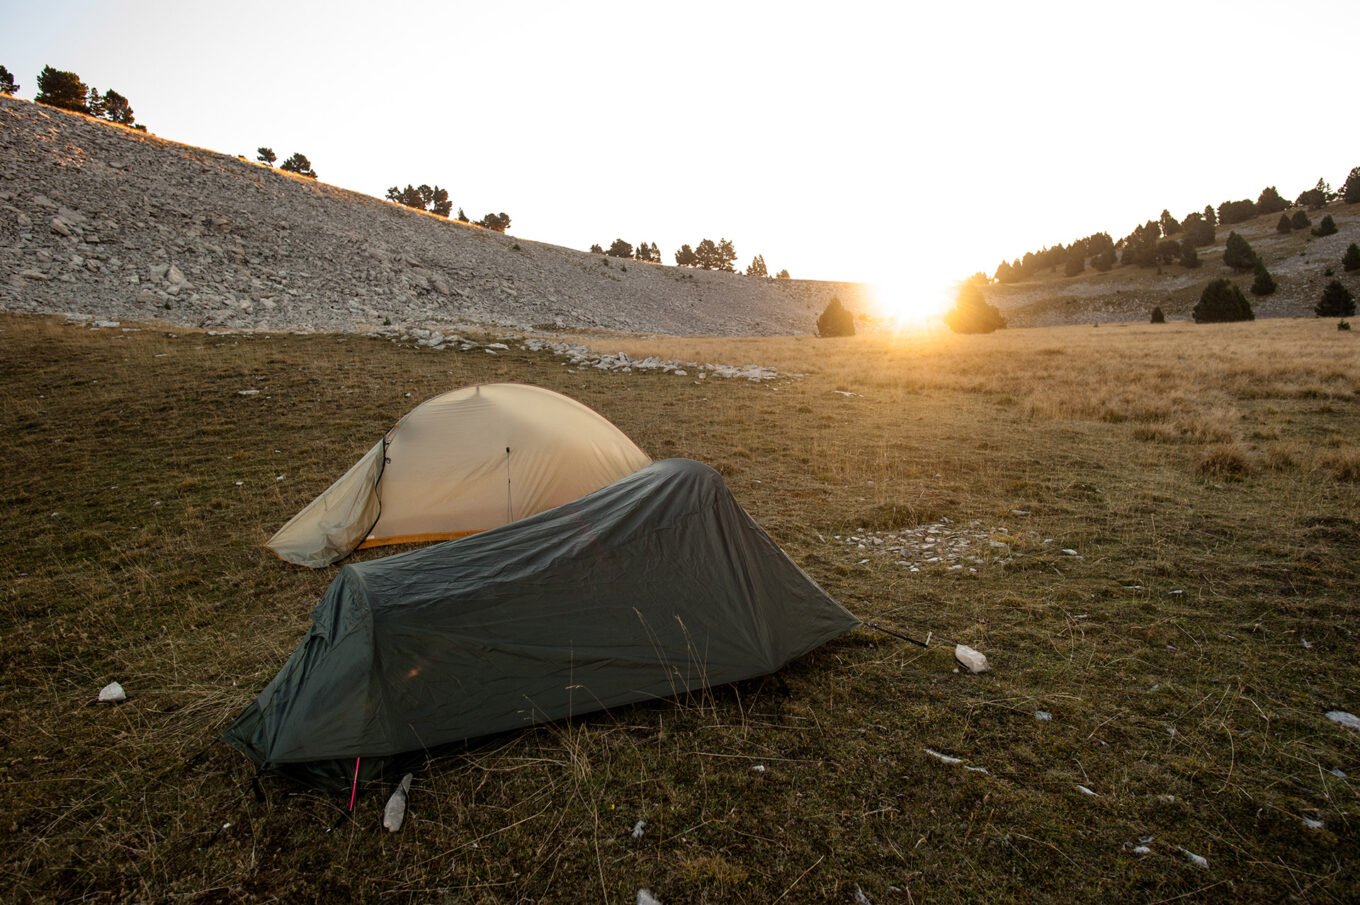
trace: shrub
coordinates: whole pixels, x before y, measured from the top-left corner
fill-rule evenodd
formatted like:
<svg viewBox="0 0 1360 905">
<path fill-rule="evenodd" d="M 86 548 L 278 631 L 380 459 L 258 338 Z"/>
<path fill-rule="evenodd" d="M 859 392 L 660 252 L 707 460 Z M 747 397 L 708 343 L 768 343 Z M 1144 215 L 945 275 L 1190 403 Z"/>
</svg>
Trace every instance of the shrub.
<svg viewBox="0 0 1360 905">
<path fill-rule="evenodd" d="M 974 280 L 968 280 L 960 289 L 955 306 L 945 316 L 946 324 L 956 333 L 972 334 L 989 333 L 1006 326 L 1006 322 L 996 307 L 988 303 L 978 283 Z"/>
<path fill-rule="evenodd" d="M 602 246 L 598 244 L 592 244 L 590 248 L 590 253 L 595 254 L 604 254 L 604 250 Z M 460 211 L 461 214 L 461 208 Z"/>
<path fill-rule="evenodd" d="M 1315 307 L 1315 314 L 1319 317 L 1345 317 L 1354 316 L 1356 312 L 1355 300 L 1349 290 L 1337 280 L 1331 280 L 1324 289 L 1320 300 Z"/>
<path fill-rule="evenodd" d="M 791 279 L 789 271 L 786 269 L 781 269 L 776 276 L 776 279 L 783 280 L 787 280 Z"/>
<path fill-rule="evenodd" d="M 1254 266 L 1254 278 L 1249 290 L 1254 296 L 1263 297 L 1273 294 L 1277 288 L 1276 282 L 1259 258 Z"/>
<path fill-rule="evenodd" d="M 1254 320 L 1254 314 L 1249 303 L 1238 288 L 1229 279 L 1218 279 L 1211 282 L 1206 286 L 1192 312 L 1193 320 L 1197 323 L 1216 323 Z"/>
<path fill-rule="evenodd" d="M 1307 228 L 1311 225 L 1311 221 L 1307 214 L 1304 210 L 1300 209 L 1293 214 L 1291 218 L 1291 227 L 1296 230 Z"/>
<path fill-rule="evenodd" d="M 38 103 L 87 114 L 89 109 L 87 105 L 88 89 L 76 73 L 56 70 L 46 65 L 37 78 L 38 92 L 34 100 Z"/>
<path fill-rule="evenodd" d="M 1291 231 L 1292 227 L 1289 215 L 1284 213 L 1282 213 L 1276 227 L 1278 233 L 1285 234 Z"/>
<path fill-rule="evenodd" d="M 1164 324 L 1166 321 L 1164 313 L 1160 306 L 1157 306 L 1152 309 L 1150 323 L 1155 324 Z"/>
<path fill-rule="evenodd" d="M 1338 321 L 1337 328 L 1340 331 L 1351 331 L 1351 326 L 1349 322 L 1343 319 L 1343 320 Z"/>
<path fill-rule="evenodd" d="M 1312 234 L 1318 237 L 1322 237 L 1335 234 L 1338 230 L 1332 217 L 1329 213 L 1323 217 L 1318 226 L 1312 230 Z"/>
<path fill-rule="evenodd" d="M 837 296 L 833 296 L 828 305 L 817 321 L 818 335 L 824 337 L 853 336 L 855 332 L 852 313 L 844 308 Z"/>
<path fill-rule="evenodd" d="M 1343 269 L 1347 272 L 1352 272 L 1360 269 L 1360 247 L 1355 243 L 1351 243 L 1348 247 L 1342 258 Z"/>
<path fill-rule="evenodd" d="M 1231 480 L 1240 479 L 1250 474 L 1251 466 L 1247 456 L 1236 445 L 1217 445 L 1207 449 L 1203 458 L 1199 465 L 1199 472 L 1207 477 Z"/>
<path fill-rule="evenodd" d="M 1251 269 L 1255 266 L 1257 259 L 1248 242 L 1236 232 L 1231 232 L 1226 242 L 1223 260 L 1225 265 L 1237 270 L 1246 270 Z"/>
</svg>

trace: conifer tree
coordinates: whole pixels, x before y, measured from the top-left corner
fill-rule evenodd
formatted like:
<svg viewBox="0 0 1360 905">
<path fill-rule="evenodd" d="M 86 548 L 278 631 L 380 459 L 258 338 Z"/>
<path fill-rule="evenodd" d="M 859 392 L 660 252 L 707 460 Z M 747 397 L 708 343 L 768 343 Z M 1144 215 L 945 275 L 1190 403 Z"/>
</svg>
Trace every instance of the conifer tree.
<svg viewBox="0 0 1360 905">
<path fill-rule="evenodd" d="M 1201 263 L 1196 248 L 1188 240 L 1181 245 L 1180 260 L 1181 265 L 1191 269 L 1200 267 Z"/>
<path fill-rule="evenodd" d="M 1344 201 L 1349 204 L 1360 203 L 1360 165 L 1351 169 L 1344 184 L 1341 189 L 1341 196 Z"/>
<path fill-rule="evenodd" d="M 1352 272 L 1360 270 L 1360 246 L 1353 242 L 1348 247 L 1342 258 L 1343 269 L 1347 272 Z"/>
<path fill-rule="evenodd" d="M 1203 291 L 1199 300 L 1192 311 L 1192 318 L 1197 323 L 1212 323 L 1254 320 L 1254 314 L 1249 303 L 1239 289 L 1229 279 L 1217 279 L 1208 284 Z"/>
<path fill-rule="evenodd" d="M 750 265 L 744 273 L 748 276 L 752 276 L 764 278 L 768 277 L 768 271 L 763 256 L 758 254 L 753 259 Z"/>
<path fill-rule="evenodd" d="M 1151 324 L 1164 324 L 1166 321 L 1164 313 L 1160 306 L 1156 306 L 1152 309 L 1150 321 Z"/>
<path fill-rule="evenodd" d="M 1006 326 L 1006 322 L 996 307 L 988 303 L 977 280 L 971 278 L 961 286 L 955 305 L 945 316 L 946 323 L 954 332 L 968 334 L 989 333 Z"/>
<path fill-rule="evenodd" d="M 1317 317 L 1349 317 L 1356 315 L 1356 307 L 1354 298 L 1350 292 L 1343 284 L 1336 280 L 1332 280 L 1324 289 L 1320 301 L 1315 307 L 1315 313 Z"/>
<path fill-rule="evenodd" d="M 313 169 L 308 158 L 300 152 L 295 152 L 279 166 L 281 170 L 309 178 L 316 179 L 317 175 Z"/>
<path fill-rule="evenodd" d="M 1254 266 L 1254 278 L 1249 290 L 1254 296 L 1263 297 L 1273 294 L 1277 288 L 1276 282 L 1258 257 Z"/>
<path fill-rule="evenodd" d="M 257 161 L 266 163 L 267 165 L 272 166 L 278 158 L 272 148 L 262 146 L 257 149 Z"/>
<path fill-rule="evenodd" d="M 1282 234 L 1285 234 L 1290 232 L 1292 228 L 1290 218 L 1288 214 L 1282 213 L 1276 227 L 1277 231 Z"/>
<path fill-rule="evenodd" d="M 817 323 L 819 336 L 828 337 L 853 336 L 855 332 L 852 313 L 844 307 L 837 296 L 833 296 L 824 312 L 819 317 Z"/>
<path fill-rule="evenodd" d="M 1311 225 L 1311 221 L 1307 214 L 1304 210 L 1300 209 L 1293 214 L 1291 218 L 1291 225 L 1294 230 L 1298 230 L 1306 228 Z"/>
<path fill-rule="evenodd" d="M 1331 215 L 1329 214 L 1323 217 L 1318 226 L 1311 231 L 1313 235 L 1319 237 L 1323 237 L 1334 234 L 1339 231 Z"/>
<path fill-rule="evenodd" d="M 38 77 L 38 92 L 34 100 L 38 103 L 82 113 L 88 113 L 87 99 L 89 90 L 76 74 L 72 72 L 55 70 L 50 66 L 45 66 Z"/>
<path fill-rule="evenodd" d="M 1223 261 L 1225 265 L 1237 270 L 1244 270 L 1251 269 L 1256 263 L 1256 256 L 1247 241 L 1235 232 L 1231 232 L 1226 242 Z"/>
<path fill-rule="evenodd" d="M 16 93 L 19 87 L 12 74 L 4 66 L 0 66 L 0 94 L 11 96 Z"/>
</svg>

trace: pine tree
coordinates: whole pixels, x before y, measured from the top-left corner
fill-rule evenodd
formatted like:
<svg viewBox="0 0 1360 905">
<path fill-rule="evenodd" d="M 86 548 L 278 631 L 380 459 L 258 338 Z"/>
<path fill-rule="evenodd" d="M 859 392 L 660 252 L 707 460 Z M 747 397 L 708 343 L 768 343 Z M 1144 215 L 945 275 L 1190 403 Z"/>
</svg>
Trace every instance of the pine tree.
<svg viewBox="0 0 1360 905">
<path fill-rule="evenodd" d="M 686 267 L 695 267 L 698 263 L 698 259 L 694 250 L 687 244 L 683 244 L 680 249 L 675 252 L 674 255 L 677 266 Z"/>
<path fill-rule="evenodd" d="M 20 87 L 10 72 L 4 66 L 0 66 L 0 94 L 12 96 Z"/>
<path fill-rule="evenodd" d="M 1282 213 L 1276 227 L 1277 231 L 1282 234 L 1285 234 L 1290 232 L 1292 228 L 1290 218 L 1288 214 Z"/>
<path fill-rule="evenodd" d="M 1289 206 L 1285 199 L 1281 197 L 1274 186 L 1269 186 L 1262 191 L 1255 205 L 1258 214 L 1268 214 L 1283 210 Z"/>
<path fill-rule="evenodd" d="M 1294 230 L 1298 230 L 1306 228 L 1311 225 L 1311 221 L 1307 214 L 1304 210 L 1300 209 L 1293 214 L 1291 218 L 1291 225 Z"/>
<path fill-rule="evenodd" d="M 103 116 L 113 122 L 130 126 L 135 124 L 134 112 L 127 98 L 113 90 L 108 90 L 103 96 L 101 104 Z"/>
<path fill-rule="evenodd" d="M 781 269 L 776 276 L 776 279 L 781 280 L 787 280 L 791 279 L 790 272 L 786 269 Z"/>
<path fill-rule="evenodd" d="M 508 229 L 511 223 L 511 219 L 509 215 L 503 212 L 498 213 L 487 213 L 478 223 L 478 225 L 496 232 L 505 233 Z"/>
<path fill-rule="evenodd" d="M 299 175 L 308 178 L 317 179 L 317 174 L 313 169 L 308 158 L 300 152 L 295 152 L 279 166 L 281 170 Z"/>
<path fill-rule="evenodd" d="M 1349 204 L 1360 203 L 1360 166 L 1351 169 L 1344 184 L 1341 189 L 1341 195 L 1343 200 Z M 0 66 L 0 71 L 4 68 Z"/>
<path fill-rule="evenodd" d="M 1217 215 L 1214 209 L 1211 205 L 1206 205 L 1202 214 L 1203 219 L 1212 227 L 1218 225 Z"/>
<path fill-rule="evenodd" d="M 1228 279 L 1216 279 L 1206 286 L 1192 312 L 1192 318 L 1197 323 L 1212 323 L 1254 320 L 1254 314 L 1249 303 L 1238 288 Z"/>
<path fill-rule="evenodd" d="M 1153 324 L 1162 324 L 1166 323 L 1165 316 L 1160 306 L 1156 306 L 1152 309 L 1150 323 Z"/>
<path fill-rule="evenodd" d="M 1245 270 L 1250 269 L 1255 265 L 1257 258 L 1247 241 L 1235 232 L 1231 232 L 1226 242 L 1223 260 L 1225 265 L 1237 270 Z"/>
<path fill-rule="evenodd" d="M 1201 266 L 1201 262 L 1198 256 L 1196 248 L 1188 240 L 1182 243 L 1180 255 L 1180 264 L 1187 268 L 1197 268 Z"/>
<path fill-rule="evenodd" d="M 88 89 L 75 73 L 56 70 L 46 65 L 38 77 L 38 92 L 34 100 L 38 103 L 82 113 L 88 113 L 87 101 Z"/>
<path fill-rule="evenodd" d="M 90 86 L 88 89 L 86 103 L 86 109 L 89 114 L 96 117 L 103 117 L 105 113 L 105 109 L 103 97 L 95 86 Z"/>
<path fill-rule="evenodd" d="M 768 271 L 762 255 L 756 255 L 753 259 L 750 266 L 746 269 L 745 274 L 749 276 L 764 278 L 768 277 Z"/>
<path fill-rule="evenodd" d="M 624 258 L 630 258 L 633 254 L 633 245 L 618 237 L 604 253 L 611 257 Z"/>
<path fill-rule="evenodd" d="M 278 158 L 272 148 L 262 146 L 257 149 L 257 161 L 266 163 L 267 165 L 272 166 Z"/>
<path fill-rule="evenodd" d="M 975 279 L 970 279 L 961 286 L 955 305 L 945 316 L 946 324 L 956 333 L 972 334 L 989 333 L 1007 325 L 997 308 L 987 302 L 979 284 Z"/>
<path fill-rule="evenodd" d="M 1254 296 L 1263 297 L 1273 294 L 1277 288 L 1276 282 L 1258 257 L 1254 266 L 1254 278 L 1249 290 Z"/>
<path fill-rule="evenodd" d="M 1315 307 L 1315 313 L 1317 317 L 1347 317 L 1356 315 L 1356 307 L 1354 299 L 1349 290 L 1337 280 L 1333 280 L 1324 288 L 1320 301 Z"/>
<path fill-rule="evenodd" d="M 469 223 L 469 218 L 461 207 L 458 209 L 457 220 L 463 223 Z"/>
<path fill-rule="evenodd" d="M 1163 235 L 1167 237 L 1171 236 L 1181 231 L 1182 225 L 1170 214 L 1169 210 L 1164 209 L 1159 219 L 1159 223 Z"/>
<path fill-rule="evenodd" d="M 1343 269 L 1347 272 L 1351 272 L 1360 270 L 1360 246 L 1353 242 L 1349 245 L 1344 254 L 1342 260 Z"/>
<path fill-rule="evenodd" d="M 605 253 L 603 248 L 600 244 L 596 243 L 591 245 L 590 249 L 590 253 L 603 255 Z M 460 207 L 460 220 L 462 217 L 462 211 Z"/>
<path fill-rule="evenodd" d="M 852 313 L 845 309 L 837 296 L 833 296 L 824 312 L 819 317 L 817 323 L 819 336 L 826 337 L 832 337 L 853 336 L 855 332 Z"/>
<path fill-rule="evenodd" d="M 1319 237 L 1323 237 L 1334 234 L 1339 231 L 1332 217 L 1329 213 L 1323 217 L 1318 226 L 1311 231 L 1313 235 Z"/>
</svg>

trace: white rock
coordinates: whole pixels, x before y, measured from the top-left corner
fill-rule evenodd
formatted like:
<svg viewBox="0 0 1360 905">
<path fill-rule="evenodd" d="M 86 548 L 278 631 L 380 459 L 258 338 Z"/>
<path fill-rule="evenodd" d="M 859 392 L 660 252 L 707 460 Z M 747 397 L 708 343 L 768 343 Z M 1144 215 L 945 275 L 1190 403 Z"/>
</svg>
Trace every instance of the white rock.
<svg viewBox="0 0 1360 905">
<path fill-rule="evenodd" d="M 957 765 L 962 763 L 962 759 L 944 754 L 929 748 L 924 748 L 924 752 L 948 765 Z"/>
<path fill-rule="evenodd" d="M 1183 853 L 1188 861 L 1203 869 L 1208 869 L 1209 865 L 1207 859 L 1180 846 L 1176 846 Z"/>
<path fill-rule="evenodd" d="M 635 905 L 662 905 L 652 894 L 648 889 L 643 888 L 638 890 Z"/>
<path fill-rule="evenodd" d="M 1303 817 L 1302 821 L 1305 826 L 1311 829 L 1322 829 L 1324 826 L 1324 822 L 1313 818 Z"/>
<path fill-rule="evenodd" d="M 1050 712 L 1042 710 L 1037 710 L 1034 715 L 1037 721 L 1051 721 L 1052 717 Z"/>
<path fill-rule="evenodd" d="M 761 764 L 756 764 L 751 767 L 751 771 L 758 773 L 765 773 L 767 769 L 765 765 Z"/>
<path fill-rule="evenodd" d="M 1080 784 L 1076 784 L 1076 788 L 1085 795 L 1093 797 L 1099 797 L 1098 794 L 1088 787 Z"/>
<path fill-rule="evenodd" d="M 119 703 L 125 701 L 127 697 L 124 689 L 121 684 L 115 681 L 105 686 L 99 693 L 98 698 L 99 702 L 106 703 Z"/>
<path fill-rule="evenodd" d="M 638 840 L 643 838 L 646 825 L 646 820 L 639 819 L 634 825 L 631 834 L 631 839 Z"/>
<path fill-rule="evenodd" d="M 1346 711 L 1333 710 L 1326 713 L 1327 718 L 1345 727 L 1353 730 L 1360 731 L 1360 718 Z"/>
<path fill-rule="evenodd" d="M 985 655 L 965 645 L 957 644 L 954 653 L 957 662 L 972 673 L 977 674 L 988 671 L 990 668 Z"/>
<path fill-rule="evenodd" d="M 413 778 L 411 773 L 404 775 L 400 783 L 387 802 L 384 810 L 383 825 L 389 832 L 398 832 L 404 823 L 410 786 Z"/>
<path fill-rule="evenodd" d="M 236 394 L 240 396 L 254 396 L 259 395 L 260 391 L 256 389 L 245 389 L 236 391 Z"/>
</svg>

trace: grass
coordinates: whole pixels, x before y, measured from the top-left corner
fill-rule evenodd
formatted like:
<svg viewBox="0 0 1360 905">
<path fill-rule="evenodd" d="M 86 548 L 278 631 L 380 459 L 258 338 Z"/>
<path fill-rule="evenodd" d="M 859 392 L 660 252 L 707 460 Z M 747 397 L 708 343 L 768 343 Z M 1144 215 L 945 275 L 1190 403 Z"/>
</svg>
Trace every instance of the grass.
<svg viewBox="0 0 1360 905">
<path fill-rule="evenodd" d="M 0 867 L 9 898 L 20 901 L 290 901 L 320 897 L 376 902 L 632 901 L 641 886 L 665 902 L 852 902 L 856 885 L 874 902 L 1229 899 L 1343 902 L 1360 898 L 1360 735 L 1325 719 L 1326 710 L 1360 711 L 1357 634 L 1360 527 L 1360 344 L 1327 321 L 1043 329 L 970 337 L 730 340 L 610 339 L 596 349 L 728 363 L 753 362 L 807 375 L 770 384 L 572 370 L 550 354 L 430 352 L 354 336 L 213 336 L 180 330 L 92 331 L 44 318 L 0 318 L 2 501 L 10 535 L 0 559 L 0 768 L 4 791 Z M 285 567 L 260 545 L 416 402 L 452 387 L 495 379 L 537 383 L 572 395 L 611 419 L 655 457 L 685 455 L 719 467 L 740 501 L 813 577 L 860 616 L 966 643 L 987 653 L 993 673 L 955 674 L 950 654 L 856 631 L 786 668 L 790 699 L 761 681 L 513 733 L 443 757 L 416 775 L 407 827 L 397 836 L 380 831 L 385 788 L 364 793 L 351 823 L 334 797 L 267 781 L 263 803 L 252 797 L 248 762 L 217 739 L 307 631 L 310 610 L 333 573 Z M 914 573 L 834 536 L 947 524 L 978 523 L 1012 553 L 957 571 L 942 563 Z M 90 705 L 99 688 L 116 678 L 131 697 L 120 707 Z M 964 760 L 946 765 L 924 748 Z"/>
</svg>

